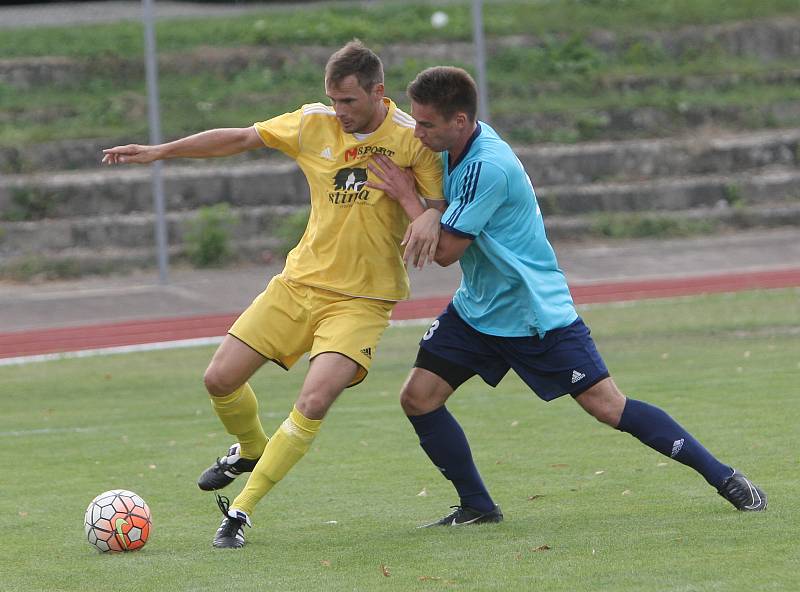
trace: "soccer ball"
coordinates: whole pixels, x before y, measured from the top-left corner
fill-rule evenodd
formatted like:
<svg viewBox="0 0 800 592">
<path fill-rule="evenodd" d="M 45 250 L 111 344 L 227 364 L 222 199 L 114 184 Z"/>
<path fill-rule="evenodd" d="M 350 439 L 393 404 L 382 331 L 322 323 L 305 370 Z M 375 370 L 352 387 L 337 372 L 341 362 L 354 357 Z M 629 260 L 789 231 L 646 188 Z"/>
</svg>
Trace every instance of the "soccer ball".
<svg viewBox="0 0 800 592">
<path fill-rule="evenodd" d="M 445 27 L 449 23 L 449 18 L 448 14 L 442 11 L 435 11 L 431 16 L 431 25 L 437 29 Z"/>
<path fill-rule="evenodd" d="M 102 552 L 121 552 L 134 551 L 142 548 L 148 539 L 152 524 L 150 511 L 146 502 L 138 495 L 128 490 L 117 489 L 104 492 L 95 497 L 86 509 L 85 518 L 85 531 L 88 542 Z"/>
</svg>

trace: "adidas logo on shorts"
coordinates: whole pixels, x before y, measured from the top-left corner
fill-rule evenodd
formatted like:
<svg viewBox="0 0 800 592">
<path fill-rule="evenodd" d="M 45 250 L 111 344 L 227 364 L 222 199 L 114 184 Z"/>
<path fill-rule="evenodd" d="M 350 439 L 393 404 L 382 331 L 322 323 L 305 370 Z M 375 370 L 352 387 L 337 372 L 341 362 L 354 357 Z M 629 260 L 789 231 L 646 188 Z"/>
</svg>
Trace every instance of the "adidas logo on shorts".
<svg viewBox="0 0 800 592">
<path fill-rule="evenodd" d="M 586 377 L 586 375 L 576 370 L 573 370 L 571 379 L 571 383 L 574 384 L 578 382 Z"/>
<path fill-rule="evenodd" d="M 372 355 L 372 349 L 369 347 L 360 350 L 360 352 L 366 356 L 367 358 L 371 359 Z"/>
</svg>

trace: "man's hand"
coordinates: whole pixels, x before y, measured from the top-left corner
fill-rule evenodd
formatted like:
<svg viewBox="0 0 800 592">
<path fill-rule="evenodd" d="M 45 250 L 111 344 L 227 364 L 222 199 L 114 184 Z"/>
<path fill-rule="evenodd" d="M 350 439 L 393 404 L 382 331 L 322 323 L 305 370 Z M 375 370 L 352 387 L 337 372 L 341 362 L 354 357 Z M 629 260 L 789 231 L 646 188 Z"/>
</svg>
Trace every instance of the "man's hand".
<svg viewBox="0 0 800 592">
<path fill-rule="evenodd" d="M 429 208 L 409 224 L 401 245 L 405 245 L 403 260 L 407 267 L 410 263 L 419 269 L 423 268 L 425 264 L 434 262 L 440 235 L 440 221 L 442 212 L 434 208 Z"/>
<path fill-rule="evenodd" d="M 399 202 L 408 214 L 408 206 L 419 202 L 413 172 L 409 169 L 403 169 L 399 167 L 389 158 L 384 155 L 376 154 L 368 161 L 367 166 L 377 180 L 368 181 L 367 186 L 384 191 L 387 196 Z M 416 216 L 409 214 L 410 218 L 415 218 Z"/>
<path fill-rule="evenodd" d="M 401 244 L 405 246 L 403 259 L 407 267 L 410 263 L 420 269 L 427 263 L 433 263 L 438 244 L 440 229 L 439 223 L 442 212 L 431 208 L 425 209 L 417 193 L 413 171 L 400 168 L 389 158 L 384 155 L 376 154 L 367 164 L 370 171 L 378 180 L 368 181 L 367 186 L 384 191 L 387 196 L 399 202 L 411 220 Z"/>
<path fill-rule="evenodd" d="M 119 146 L 103 150 L 104 155 L 101 162 L 108 165 L 119 164 L 147 164 L 159 159 L 159 156 L 155 146 L 132 144 L 129 145 Z"/>
</svg>

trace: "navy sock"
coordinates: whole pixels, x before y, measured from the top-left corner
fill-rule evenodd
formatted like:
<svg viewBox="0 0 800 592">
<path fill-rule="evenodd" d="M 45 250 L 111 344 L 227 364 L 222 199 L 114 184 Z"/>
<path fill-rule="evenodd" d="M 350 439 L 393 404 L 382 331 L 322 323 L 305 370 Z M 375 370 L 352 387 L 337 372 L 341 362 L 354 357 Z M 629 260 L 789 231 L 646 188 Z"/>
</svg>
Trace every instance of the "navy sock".
<svg viewBox="0 0 800 592">
<path fill-rule="evenodd" d="M 617 429 L 629 433 L 651 448 L 694 469 L 702 475 L 710 485 L 718 489 L 723 481 L 733 473 L 733 468 L 720 462 L 691 435 L 663 410 L 647 403 L 628 398 Z"/>
<path fill-rule="evenodd" d="M 492 511 L 495 505 L 483 483 L 473 460 L 467 439 L 460 425 L 444 406 L 424 415 L 408 417 L 419 438 L 421 446 L 431 460 L 447 479 L 451 481 L 456 489 L 460 498 L 460 504 L 484 512 Z"/>
</svg>

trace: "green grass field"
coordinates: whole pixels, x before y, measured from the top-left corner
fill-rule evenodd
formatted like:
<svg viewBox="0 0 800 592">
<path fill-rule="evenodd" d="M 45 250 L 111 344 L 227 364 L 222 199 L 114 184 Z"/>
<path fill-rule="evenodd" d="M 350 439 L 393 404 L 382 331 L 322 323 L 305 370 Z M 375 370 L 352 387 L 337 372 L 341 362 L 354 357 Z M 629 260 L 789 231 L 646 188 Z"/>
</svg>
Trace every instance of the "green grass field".
<svg viewBox="0 0 800 592">
<path fill-rule="evenodd" d="M 4 471 L 0 499 L 0 569 L 3 591 L 108 590 L 186 591 L 257 590 L 432 590 L 797 591 L 800 566 L 796 538 L 800 525 L 797 497 L 800 346 L 800 290 L 780 290 L 590 307 L 581 311 L 618 383 L 631 396 L 662 406 L 721 458 L 747 473 L 770 494 L 770 509 L 762 514 L 738 514 L 694 473 L 589 418 L 567 397 L 547 405 L 539 401 L 512 375 L 493 391 L 473 378 L 448 405 L 466 430 L 487 484 L 506 515 L 505 523 L 457 530 L 416 530 L 418 524 L 440 516 L 458 499 L 424 455 L 397 403 L 397 393 L 415 353 L 421 327 L 392 328 L 386 333 L 370 378 L 336 403 L 310 453 L 259 507 L 242 551 L 214 551 L 209 542 L 221 518 L 211 495 L 198 491 L 194 479 L 230 442 L 210 408 L 200 379 L 212 349 L 204 348 L 67 360 L 0 368 L 0 438 Z M 128 488 L 144 496 L 153 511 L 154 528 L 150 543 L 138 554 L 99 555 L 83 540 L 83 509 L 97 493 L 112 488 Z M 302 378 L 304 362 L 291 372 L 266 367 L 253 380 L 268 433 L 287 415 Z M 230 486 L 231 498 L 243 483 Z"/>
</svg>

